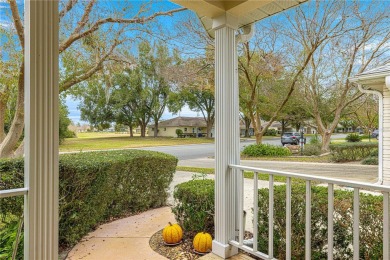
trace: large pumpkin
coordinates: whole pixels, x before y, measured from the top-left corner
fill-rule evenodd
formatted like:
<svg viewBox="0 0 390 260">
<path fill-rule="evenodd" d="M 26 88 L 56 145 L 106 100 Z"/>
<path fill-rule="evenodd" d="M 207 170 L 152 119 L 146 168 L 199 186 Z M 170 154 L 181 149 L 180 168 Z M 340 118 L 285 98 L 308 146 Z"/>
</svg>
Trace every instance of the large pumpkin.
<svg viewBox="0 0 390 260">
<path fill-rule="evenodd" d="M 206 253 L 211 251 L 212 247 L 212 238 L 210 234 L 209 233 L 201 232 L 194 237 L 193 244 L 195 250 L 200 253 Z"/>
<path fill-rule="evenodd" d="M 170 244 L 175 244 L 180 242 L 183 236 L 183 232 L 181 228 L 178 224 L 171 224 L 169 221 L 169 225 L 166 226 L 163 230 L 163 239 L 165 243 Z"/>
</svg>

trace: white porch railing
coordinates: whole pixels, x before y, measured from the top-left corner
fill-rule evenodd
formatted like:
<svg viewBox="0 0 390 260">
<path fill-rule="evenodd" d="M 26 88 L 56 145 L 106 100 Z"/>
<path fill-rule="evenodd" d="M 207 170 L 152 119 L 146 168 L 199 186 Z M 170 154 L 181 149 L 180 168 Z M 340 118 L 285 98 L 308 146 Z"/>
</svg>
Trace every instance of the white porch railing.
<svg viewBox="0 0 390 260">
<path fill-rule="evenodd" d="M 238 239 L 232 240 L 229 243 L 233 246 L 237 247 L 255 256 L 265 259 L 274 259 L 274 176 L 281 176 L 286 177 L 286 235 L 285 239 L 286 243 L 286 259 L 291 259 L 291 249 L 292 233 L 291 204 L 292 178 L 303 180 L 306 184 L 305 206 L 305 259 L 311 259 L 311 236 L 312 188 L 312 182 L 327 184 L 328 188 L 328 220 L 333 220 L 328 222 L 328 259 L 333 259 L 334 245 L 333 241 L 334 235 L 333 223 L 334 211 L 334 184 L 343 187 L 353 188 L 353 259 L 359 259 L 359 229 L 360 225 L 359 220 L 359 194 L 360 190 L 373 191 L 383 194 L 383 259 L 390 259 L 389 234 L 389 200 L 390 186 L 377 185 L 322 177 L 265 169 L 235 165 L 228 165 L 232 170 L 233 174 L 239 174 L 237 191 L 238 199 L 238 206 L 237 215 L 239 225 L 238 230 Z M 254 176 L 253 189 L 253 219 L 258 221 L 258 174 L 269 174 L 269 187 L 268 238 L 268 253 L 258 251 L 258 228 L 257 221 L 254 221 L 253 230 L 253 248 L 244 244 L 244 214 L 242 214 L 244 209 L 244 189 L 243 185 L 244 181 L 244 171 L 253 172 Z"/>
</svg>

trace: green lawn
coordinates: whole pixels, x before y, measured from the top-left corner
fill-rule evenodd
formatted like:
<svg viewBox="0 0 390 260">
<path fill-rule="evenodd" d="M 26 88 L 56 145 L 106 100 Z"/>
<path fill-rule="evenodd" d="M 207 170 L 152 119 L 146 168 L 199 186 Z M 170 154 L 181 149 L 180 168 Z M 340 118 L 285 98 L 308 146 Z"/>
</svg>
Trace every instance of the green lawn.
<svg viewBox="0 0 390 260">
<path fill-rule="evenodd" d="M 273 161 L 282 161 L 301 162 L 308 162 L 323 163 L 327 163 L 331 162 L 330 158 L 332 157 L 330 155 L 320 156 L 294 156 L 274 157 L 265 157 L 267 156 L 261 157 L 249 157 L 242 155 L 241 154 L 241 159 L 244 160 L 254 160 Z"/>
<path fill-rule="evenodd" d="M 157 146 L 180 145 L 191 144 L 210 143 L 214 142 L 214 139 L 200 138 L 176 138 L 160 137 L 156 138 L 152 137 L 148 137 L 142 138 L 138 136 L 133 137 L 129 137 L 128 134 L 110 133 L 79 133 L 77 138 L 72 138 L 66 139 L 60 146 L 60 151 L 63 152 L 77 151 L 96 150 L 118 149 Z"/>
</svg>

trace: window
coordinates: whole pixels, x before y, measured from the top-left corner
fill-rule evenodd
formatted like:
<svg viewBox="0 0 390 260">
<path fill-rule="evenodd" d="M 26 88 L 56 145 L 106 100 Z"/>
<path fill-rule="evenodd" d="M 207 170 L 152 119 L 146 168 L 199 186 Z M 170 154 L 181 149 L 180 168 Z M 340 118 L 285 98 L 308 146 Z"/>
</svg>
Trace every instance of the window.
<svg viewBox="0 0 390 260">
<path fill-rule="evenodd" d="M 195 133 L 195 128 L 192 128 L 192 132 Z"/>
<path fill-rule="evenodd" d="M 164 131 L 166 131 L 166 128 L 164 128 Z"/>
<path fill-rule="evenodd" d="M 187 128 L 184 128 L 184 131 L 187 132 Z"/>
</svg>

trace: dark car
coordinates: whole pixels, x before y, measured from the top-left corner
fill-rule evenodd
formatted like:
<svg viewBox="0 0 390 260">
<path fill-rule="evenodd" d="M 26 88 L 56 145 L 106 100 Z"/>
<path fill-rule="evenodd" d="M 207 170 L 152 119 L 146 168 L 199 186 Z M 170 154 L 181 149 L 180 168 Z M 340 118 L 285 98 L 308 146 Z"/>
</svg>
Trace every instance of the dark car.
<svg viewBox="0 0 390 260">
<path fill-rule="evenodd" d="M 374 130 L 371 135 L 372 138 L 374 138 L 378 139 L 379 137 L 379 130 Z"/>
<path fill-rule="evenodd" d="M 281 142 L 283 146 L 286 144 L 298 145 L 299 144 L 299 140 L 301 136 L 301 133 L 299 132 L 285 132 L 281 137 Z M 304 143 L 306 143 L 306 139 L 304 136 Z"/>
</svg>

